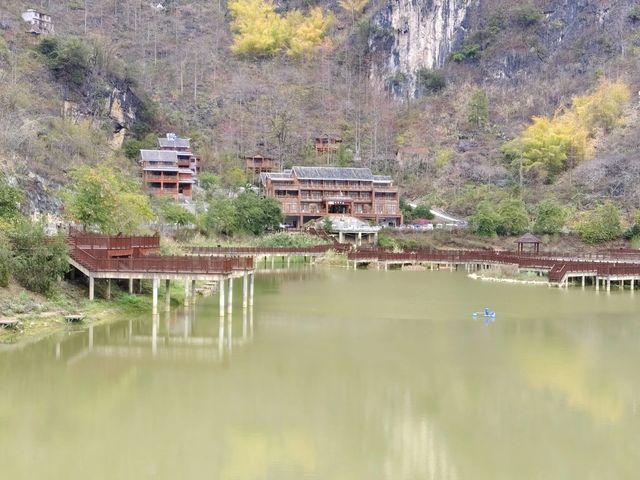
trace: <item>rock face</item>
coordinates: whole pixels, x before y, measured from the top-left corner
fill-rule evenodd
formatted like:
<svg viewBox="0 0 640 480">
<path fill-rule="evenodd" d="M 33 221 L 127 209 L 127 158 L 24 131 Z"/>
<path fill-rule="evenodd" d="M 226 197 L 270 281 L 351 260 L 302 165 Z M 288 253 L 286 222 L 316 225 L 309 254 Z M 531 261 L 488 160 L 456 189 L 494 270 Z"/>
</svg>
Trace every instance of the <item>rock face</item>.
<svg viewBox="0 0 640 480">
<path fill-rule="evenodd" d="M 477 4 L 479 0 L 387 0 L 386 5 L 373 17 L 369 41 L 369 46 L 372 60 L 370 74 L 371 81 L 378 89 L 387 89 L 397 96 L 415 96 L 418 90 L 417 73 L 420 69 L 432 69 L 442 67 L 455 46 L 460 42 L 464 34 L 464 26 L 469 8 Z"/>
<path fill-rule="evenodd" d="M 138 98 L 127 84 L 120 84 L 115 86 L 108 98 L 107 105 L 109 116 L 113 122 L 114 129 L 111 144 L 112 148 L 116 149 L 121 147 L 125 137 L 126 131 L 131 128 L 136 119 L 136 113 L 141 103 Z"/>
</svg>

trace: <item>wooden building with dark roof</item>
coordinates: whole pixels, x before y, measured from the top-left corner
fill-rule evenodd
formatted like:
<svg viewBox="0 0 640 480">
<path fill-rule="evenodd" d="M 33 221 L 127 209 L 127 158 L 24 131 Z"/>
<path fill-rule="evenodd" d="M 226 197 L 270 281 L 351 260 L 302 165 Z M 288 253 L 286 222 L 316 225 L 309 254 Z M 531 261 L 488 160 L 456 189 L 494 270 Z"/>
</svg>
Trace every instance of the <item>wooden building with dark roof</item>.
<svg viewBox="0 0 640 480">
<path fill-rule="evenodd" d="M 263 172 L 260 177 L 264 193 L 279 200 L 281 204 L 286 223 L 298 229 L 309 221 L 329 215 L 348 215 L 367 221 L 373 221 L 378 224 L 397 225 L 402 224 L 402 215 L 400 210 L 398 189 L 394 185 L 391 177 L 372 174 L 370 168 L 307 167 L 295 166 L 290 170 L 279 172 Z"/>
</svg>

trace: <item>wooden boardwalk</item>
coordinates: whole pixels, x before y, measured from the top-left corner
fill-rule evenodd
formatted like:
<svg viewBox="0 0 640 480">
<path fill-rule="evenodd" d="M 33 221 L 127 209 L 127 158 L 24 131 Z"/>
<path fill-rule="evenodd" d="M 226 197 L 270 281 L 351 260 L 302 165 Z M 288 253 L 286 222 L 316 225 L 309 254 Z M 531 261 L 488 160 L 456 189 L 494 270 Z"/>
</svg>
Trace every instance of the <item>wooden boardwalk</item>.
<svg viewBox="0 0 640 480">
<path fill-rule="evenodd" d="M 387 269 L 394 266 L 424 264 L 436 268 L 457 268 L 462 266 L 468 271 L 480 270 L 499 265 L 514 265 L 521 271 L 533 271 L 548 274 L 550 283 L 566 287 L 572 280 L 579 279 L 584 287 L 588 280 L 597 290 L 601 286 L 610 291 L 611 282 L 617 282 L 623 289 L 627 281 L 632 289 L 640 283 L 640 252 L 630 250 L 618 251 L 608 251 L 580 256 L 552 252 L 531 254 L 502 251 L 470 250 L 414 250 L 403 252 L 393 252 L 381 249 L 368 249 L 348 253 L 349 262 L 355 268 L 362 264 L 376 263 L 379 268 Z"/>
<path fill-rule="evenodd" d="M 171 280 L 183 280 L 185 287 L 185 305 L 189 304 L 194 293 L 196 280 L 216 281 L 220 286 L 220 313 L 224 316 L 225 306 L 225 292 L 224 283 L 228 282 L 228 295 L 227 312 L 231 314 L 233 295 L 233 278 L 243 277 L 243 307 L 253 304 L 253 293 L 254 275 L 253 258 L 249 256 L 202 257 L 190 255 L 182 256 L 157 256 L 160 248 L 160 238 L 156 236 L 146 236 L 130 237 L 95 235 L 72 230 L 69 236 L 69 262 L 73 268 L 89 278 L 89 298 L 94 300 L 95 279 L 107 279 L 106 298 L 111 297 L 111 279 L 124 279 L 129 281 L 129 291 L 133 294 L 133 280 L 153 280 L 153 312 L 157 313 L 159 285 L 163 279 L 166 283 L 166 308 L 169 308 L 170 298 L 168 294 Z"/>
</svg>

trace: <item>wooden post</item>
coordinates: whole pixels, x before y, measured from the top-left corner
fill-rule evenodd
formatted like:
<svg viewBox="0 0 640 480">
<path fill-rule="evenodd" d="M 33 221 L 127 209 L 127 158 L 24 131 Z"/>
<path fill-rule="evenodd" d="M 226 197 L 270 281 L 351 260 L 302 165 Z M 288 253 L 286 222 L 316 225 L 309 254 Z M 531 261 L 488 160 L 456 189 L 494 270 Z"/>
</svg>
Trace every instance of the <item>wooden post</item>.
<svg viewBox="0 0 640 480">
<path fill-rule="evenodd" d="M 224 277 L 221 277 L 219 281 L 219 313 L 220 317 L 224 317 L 225 311 L 225 281 Z"/>
</svg>

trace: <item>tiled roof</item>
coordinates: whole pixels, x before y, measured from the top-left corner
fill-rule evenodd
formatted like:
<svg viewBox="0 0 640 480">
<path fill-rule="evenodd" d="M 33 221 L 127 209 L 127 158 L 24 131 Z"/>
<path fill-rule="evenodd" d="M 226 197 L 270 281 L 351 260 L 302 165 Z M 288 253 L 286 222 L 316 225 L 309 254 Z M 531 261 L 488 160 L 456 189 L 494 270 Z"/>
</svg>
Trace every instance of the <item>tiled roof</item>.
<svg viewBox="0 0 640 480">
<path fill-rule="evenodd" d="M 161 137 L 157 139 L 161 148 L 190 148 L 190 139 L 186 138 L 182 138 L 175 136 L 177 137 Z"/>
<path fill-rule="evenodd" d="M 177 151 L 159 150 L 140 150 L 142 162 L 152 161 L 157 162 L 177 162 Z"/>
<path fill-rule="evenodd" d="M 378 175 L 374 175 L 373 181 L 376 183 L 388 183 L 392 181 L 392 178 L 389 176 Z"/>
<path fill-rule="evenodd" d="M 307 167 L 295 166 L 291 169 L 293 170 L 293 175 L 301 179 L 330 180 L 358 180 L 371 181 L 375 178 L 369 168 L 351 168 L 329 167 Z"/>
</svg>

